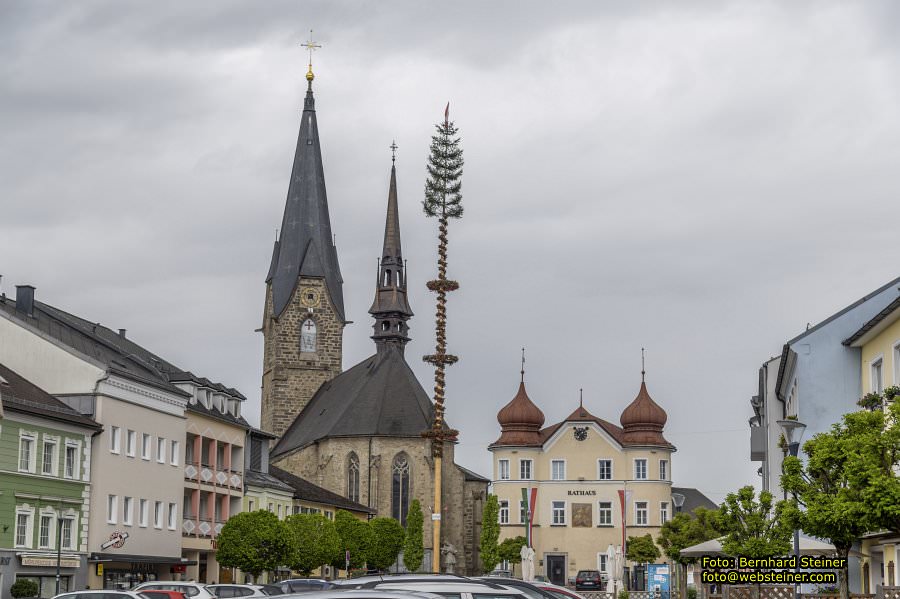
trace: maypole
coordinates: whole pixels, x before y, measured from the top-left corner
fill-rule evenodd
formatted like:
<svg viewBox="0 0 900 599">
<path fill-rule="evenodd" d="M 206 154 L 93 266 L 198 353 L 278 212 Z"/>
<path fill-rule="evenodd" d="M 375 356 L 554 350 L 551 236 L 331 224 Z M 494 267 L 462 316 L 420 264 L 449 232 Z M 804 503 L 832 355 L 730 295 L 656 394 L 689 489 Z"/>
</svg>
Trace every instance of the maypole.
<svg viewBox="0 0 900 599">
<path fill-rule="evenodd" d="M 426 180 L 423 207 L 427 216 L 438 218 L 439 228 L 438 243 L 438 278 L 427 283 L 428 289 L 437 293 L 435 331 L 436 335 L 435 354 L 423 356 L 423 360 L 435 366 L 434 404 L 434 415 L 431 428 L 422 435 L 432 440 L 432 453 L 434 468 L 434 482 L 432 572 L 440 572 L 442 493 L 442 462 L 444 441 L 456 439 L 458 432 L 447 428 L 444 422 L 445 367 L 459 360 L 456 356 L 446 353 L 446 294 L 459 288 L 458 282 L 447 279 L 448 222 L 450 218 L 461 218 L 463 211 L 461 204 L 461 181 L 463 159 L 456 127 L 449 120 L 449 106 L 448 102 L 443 122 L 438 124 L 432 139 L 427 167 L 428 175 Z"/>
</svg>

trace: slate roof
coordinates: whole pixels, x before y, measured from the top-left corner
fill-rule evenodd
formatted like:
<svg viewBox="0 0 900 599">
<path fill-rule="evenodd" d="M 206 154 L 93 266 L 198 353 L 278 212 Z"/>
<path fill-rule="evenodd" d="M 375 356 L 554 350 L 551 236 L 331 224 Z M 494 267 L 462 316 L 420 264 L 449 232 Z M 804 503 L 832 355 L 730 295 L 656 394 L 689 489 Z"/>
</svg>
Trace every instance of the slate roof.
<svg viewBox="0 0 900 599">
<path fill-rule="evenodd" d="M 294 497 L 298 499 L 333 506 L 338 509 L 367 513 L 375 513 L 375 510 L 318 486 L 302 478 L 274 466 L 270 466 L 270 473 L 287 484 L 294 489 Z"/>
<path fill-rule="evenodd" d="M 489 483 L 491 482 L 491 480 L 457 464 L 456 467 L 460 469 L 463 473 L 466 481 L 471 481 Z"/>
<path fill-rule="evenodd" d="M 405 360 L 401 348 L 387 343 L 380 351 L 322 385 L 307 405 L 288 428 L 271 453 L 272 459 L 303 448 L 323 438 L 372 436 L 420 438 L 422 433 L 431 427 L 433 408 L 431 401 Z"/>
<path fill-rule="evenodd" d="M 866 323 L 858 330 L 841 343 L 846 346 L 851 346 L 858 340 L 874 329 L 900 308 L 900 295 L 894 301 L 889 304 L 881 311 Z"/>
<path fill-rule="evenodd" d="M 248 469 L 244 474 L 244 481 L 245 485 L 251 485 L 264 488 L 275 489 L 293 493 L 294 488 L 281 480 L 270 474 Z"/>
<path fill-rule="evenodd" d="M 102 426 L 91 419 L 81 414 L 5 366 L 0 363 L 0 399 L 3 409 L 7 411 L 27 414 L 85 427 L 98 431 L 102 430 Z"/>
<path fill-rule="evenodd" d="M 330 298 L 340 319 L 345 321 L 342 288 L 343 282 L 331 231 L 322 160 L 313 95 L 310 81 L 304 104 L 298 138 L 282 223 L 278 240 L 274 246 L 269 272 L 266 281 L 272 285 L 274 316 L 279 317 L 291 299 L 300 276 L 324 278 Z"/>
<path fill-rule="evenodd" d="M 179 368 L 120 333 L 98 323 L 91 322 L 42 302 L 34 301 L 33 318 L 16 311 L 15 300 L 0 296 L 0 310 L 43 333 L 62 344 L 100 363 L 110 372 L 166 391 L 184 397 L 191 396 L 173 383 L 188 382 L 220 391 L 241 400 L 247 399 L 238 391 Z M 198 403 L 187 405 L 190 410 L 234 424 L 248 428 L 249 424 L 242 417 L 207 409 Z"/>
<path fill-rule="evenodd" d="M 682 494 L 685 498 L 681 511 L 685 513 L 693 512 L 697 508 L 702 507 L 708 509 L 718 509 L 719 506 L 717 505 L 696 488 L 690 488 L 672 487 L 670 492 Z"/>
</svg>

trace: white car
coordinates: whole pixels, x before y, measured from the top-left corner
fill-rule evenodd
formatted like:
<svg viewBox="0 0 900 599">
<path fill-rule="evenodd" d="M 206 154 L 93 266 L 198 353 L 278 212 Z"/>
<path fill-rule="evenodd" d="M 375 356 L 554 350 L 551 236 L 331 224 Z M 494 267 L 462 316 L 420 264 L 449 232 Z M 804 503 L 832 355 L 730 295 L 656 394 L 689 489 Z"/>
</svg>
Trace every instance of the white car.
<svg viewBox="0 0 900 599">
<path fill-rule="evenodd" d="M 446 599 L 440 595 L 424 592 L 418 592 L 410 590 L 394 590 L 390 591 L 378 589 L 348 589 L 335 588 L 330 590 L 318 591 L 307 591 L 280 596 L 295 599 Z"/>
<path fill-rule="evenodd" d="M 368 582 L 363 585 L 362 589 L 375 589 L 380 590 L 425 592 L 440 595 L 445 599 L 526 599 L 525 595 L 513 589 L 484 581 L 464 580 L 430 580 L 426 578 L 401 580 L 393 580 L 387 578 L 380 582 Z"/>
<path fill-rule="evenodd" d="M 141 584 L 132 590 L 139 593 L 145 590 L 164 590 L 177 591 L 183 593 L 186 599 L 216 599 L 215 595 L 207 589 L 206 585 L 194 582 L 168 581 L 154 581 Z"/>
<path fill-rule="evenodd" d="M 57 595 L 52 599 L 145 599 L 142 595 L 133 591 L 125 591 L 110 589 L 104 590 L 87 590 L 68 592 Z"/>
</svg>

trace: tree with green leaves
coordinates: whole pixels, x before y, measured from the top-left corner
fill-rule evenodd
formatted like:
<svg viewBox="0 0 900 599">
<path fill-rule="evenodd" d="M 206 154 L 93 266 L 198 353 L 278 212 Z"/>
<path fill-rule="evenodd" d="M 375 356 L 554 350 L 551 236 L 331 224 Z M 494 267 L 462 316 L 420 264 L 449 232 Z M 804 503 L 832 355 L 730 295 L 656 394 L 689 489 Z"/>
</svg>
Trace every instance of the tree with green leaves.
<svg viewBox="0 0 900 599">
<path fill-rule="evenodd" d="M 500 562 L 498 542 L 500 530 L 499 525 L 499 503 L 496 495 L 488 495 L 483 511 L 482 518 L 482 527 L 480 543 L 480 554 L 483 568 L 486 573 L 493 571 Z"/>
<path fill-rule="evenodd" d="M 38 597 L 40 593 L 38 584 L 36 581 L 24 578 L 19 578 L 14 582 L 10 588 L 10 594 L 15 599 L 33 598 Z"/>
<path fill-rule="evenodd" d="M 272 513 L 264 510 L 249 512 L 242 512 L 234 515 L 226 522 L 217 538 L 216 560 L 223 566 L 238 568 L 256 578 L 265 571 L 273 571 L 280 566 L 286 566 L 295 562 L 296 548 L 294 535 L 288 530 L 287 526 Z"/>
<path fill-rule="evenodd" d="M 349 551 L 350 556 L 350 568 L 360 568 L 365 566 L 375 543 L 374 534 L 368 522 L 359 519 L 348 511 L 338 510 L 335 515 L 335 527 L 340 539 L 340 548 L 339 557 L 332 562 L 332 566 L 338 569 L 346 568 L 345 555 Z"/>
<path fill-rule="evenodd" d="M 285 524 L 295 539 L 296 553 L 292 569 L 299 571 L 305 576 L 309 576 L 313 570 L 342 558 L 340 538 L 333 522 L 321 514 L 295 514 L 286 519 Z"/>
<path fill-rule="evenodd" d="M 641 536 L 629 536 L 627 540 L 626 558 L 631 561 L 637 563 L 652 563 L 662 555 L 654 540 L 650 533 Z"/>
<path fill-rule="evenodd" d="M 687 598 L 687 568 L 688 564 L 696 563 L 699 558 L 682 556 L 680 552 L 686 548 L 722 536 L 717 523 L 718 511 L 699 507 L 691 513 L 677 513 L 674 517 L 663 524 L 657 542 L 667 557 L 674 563 L 679 565 L 679 596 L 683 599 Z"/>
<path fill-rule="evenodd" d="M 526 538 L 522 535 L 505 539 L 498 545 L 498 552 L 501 562 L 506 561 L 512 564 L 516 564 L 521 563 L 521 548 L 528 543 Z"/>
<path fill-rule="evenodd" d="M 404 566 L 411 572 L 417 572 L 421 567 L 424 556 L 424 542 L 423 538 L 424 528 L 424 518 L 419 500 L 415 499 L 411 501 L 407 515 L 406 534 L 403 549 L 403 556 Z"/>
<path fill-rule="evenodd" d="M 795 497 L 804 510 L 793 513 L 794 525 L 811 535 L 828 540 L 836 548 L 838 557 L 846 559 L 855 540 L 866 533 L 886 529 L 900 532 L 900 482 L 894 468 L 900 458 L 900 427 L 897 423 L 900 411 L 896 403 L 885 410 L 860 411 L 844 415 L 841 422 L 833 425 L 830 431 L 818 434 L 803 444 L 806 461 L 805 465 L 796 457 L 785 457 L 781 486 Z M 842 599 L 849 599 L 848 572 L 846 567 L 840 570 L 839 588 Z"/>
<path fill-rule="evenodd" d="M 398 556 L 403 547 L 405 538 L 405 531 L 399 521 L 392 518 L 381 517 L 372 519 L 369 523 L 374 537 L 374 543 L 369 553 L 367 562 L 369 567 L 381 570 L 386 570 L 397 561 Z"/>
<path fill-rule="evenodd" d="M 775 502 L 772 494 L 767 491 L 761 491 L 757 502 L 754 488 L 748 485 L 735 492 L 728 494 L 719 511 L 718 523 L 725 536 L 722 545 L 723 552 L 729 555 L 756 558 L 774 557 L 787 554 L 790 550 L 793 528 L 785 515 L 785 511 L 790 509 L 789 503 L 785 501 Z"/>
</svg>

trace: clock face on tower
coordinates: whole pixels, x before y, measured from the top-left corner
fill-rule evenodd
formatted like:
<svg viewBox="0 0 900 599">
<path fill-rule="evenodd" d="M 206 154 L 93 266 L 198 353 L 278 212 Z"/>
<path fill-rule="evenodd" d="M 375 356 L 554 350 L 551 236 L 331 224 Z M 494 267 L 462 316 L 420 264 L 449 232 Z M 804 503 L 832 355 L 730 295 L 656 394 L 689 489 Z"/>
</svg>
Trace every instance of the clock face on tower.
<svg viewBox="0 0 900 599">
<path fill-rule="evenodd" d="M 578 441 L 583 441 L 587 439 L 588 433 L 588 427 L 574 427 L 574 438 Z"/>
<path fill-rule="evenodd" d="M 301 302 L 305 307 L 317 307 L 319 303 L 319 293 L 317 289 L 310 287 L 300 288 Z"/>
</svg>

